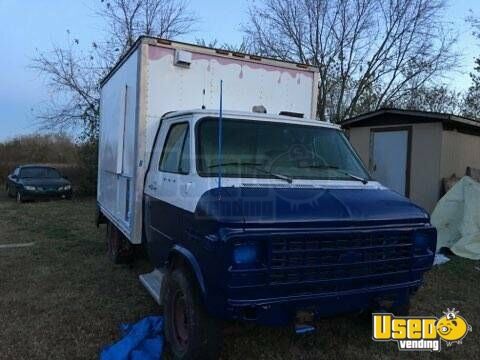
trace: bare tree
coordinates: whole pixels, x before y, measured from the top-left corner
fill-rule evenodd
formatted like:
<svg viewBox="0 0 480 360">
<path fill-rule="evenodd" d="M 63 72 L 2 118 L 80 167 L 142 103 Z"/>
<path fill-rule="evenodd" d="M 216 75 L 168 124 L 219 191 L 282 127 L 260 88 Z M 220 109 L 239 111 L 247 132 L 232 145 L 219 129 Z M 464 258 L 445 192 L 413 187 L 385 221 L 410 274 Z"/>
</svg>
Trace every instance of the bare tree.
<svg viewBox="0 0 480 360">
<path fill-rule="evenodd" d="M 396 101 L 412 91 L 411 84 L 420 87 L 432 80 L 444 71 L 450 70 L 457 60 L 457 55 L 451 51 L 456 39 L 448 35 L 444 23 L 440 19 L 445 6 L 444 0 L 261 0 L 252 4 L 249 10 L 249 21 L 245 29 L 255 52 L 287 60 L 304 62 L 318 67 L 320 74 L 318 116 L 321 120 L 329 119 L 338 121 L 364 110 L 372 110 Z"/>
<path fill-rule="evenodd" d="M 470 73 L 471 83 L 470 87 L 467 90 L 464 97 L 463 111 L 463 115 L 472 118 L 476 119 L 480 121 L 480 57 L 475 60 L 475 65 L 474 70 Z"/>
<path fill-rule="evenodd" d="M 51 51 L 43 52 L 39 51 L 33 60 L 32 67 L 45 75 L 50 95 L 50 99 L 44 111 L 38 115 L 43 129 L 56 130 L 64 130 L 81 129 L 83 137 L 96 137 L 99 113 L 99 89 L 98 84 L 99 80 L 105 73 L 108 68 L 109 64 L 105 64 L 103 57 L 97 54 L 98 47 L 95 43 L 89 51 L 82 51 L 78 39 L 72 40 L 69 35 L 66 47 L 54 46 Z"/>
<path fill-rule="evenodd" d="M 143 34 L 169 38 L 181 35 L 189 31 L 193 25 L 195 20 L 192 14 L 188 11 L 186 2 L 182 0 L 101 0 L 96 12 L 105 20 L 107 32 L 103 38 L 86 47 L 81 44 L 79 39 L 72 38 L 68 30 L 68 41 L 66 46 L 54 45 L 52 51 L 39 51 L 33 59 L 31 66 L 45 76 L 51 95 L 51 101 L 45 112 L 38 116 L 44 129 L 80 129 L 83 137 L 87 139 L 96 139 L 98 131 L 99 109 L 100 98 L 99 93 L 99 81 L 111 69 L 118 57 L 122 54 L 133 44 L 137 37 Z"/>
<path fill-rule="evenodd" d="M 107 20 L 107 27 L 114 44 L 124 51 L 129 48 L 140 35 L 152 35 L 164 38 L 174 38 L 190 32 L 196 20 L 193 14 L 188 11 L 188 3 L 184 0 L 100 0 L 104 4 L 97 12 L 101 17 Z"/>
<path fill-rule="evenodd" d="M 234 44 L 223 42 L 225 43 L 221 43 L 216 39 L 208 41 L 202 38 L 198 38 L 194 41 L 197 45 L 210 48 L 221 49 L 233 52 L 242 53 L 249 53 L 254 52 L 248 38 L 246 37 L 238 44 Z"/>
<path fill-rule="evenodd" d="M 480 57 L 475 58 L 475 65 L 473 71 L 470 72 L 471 85 L 467 90 L 464 97 L 463 110 L 463 115 L 469 117 L 476 119 L 480 121 Z M 472 29 L 472 35 L 479 39 L 480 39 L 480 18 L 475 14 L 471 11 L 469 15 L 466 20 Z"/>
<path fill-rule="evenodd" d="M 463 96 L 462 92 L 449 89 L 447 86 L 443 85 L 425 86 L 415 87 L 405 96 L 399 99 L 395 103 L 385 104 L 389 107 L 393 107 L 410 110 L 417 110 L 441 113 L 447 113 L 461 115 L 463 111 Z"/>
</svg>

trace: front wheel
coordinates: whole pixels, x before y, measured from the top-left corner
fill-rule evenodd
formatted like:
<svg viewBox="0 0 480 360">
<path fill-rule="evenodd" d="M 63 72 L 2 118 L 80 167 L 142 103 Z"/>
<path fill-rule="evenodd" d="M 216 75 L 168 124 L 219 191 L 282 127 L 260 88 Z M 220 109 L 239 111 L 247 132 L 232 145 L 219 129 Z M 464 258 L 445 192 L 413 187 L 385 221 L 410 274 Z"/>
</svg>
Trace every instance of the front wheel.
<svg viewBox="0 0 480 360">
<path fill-rule="evenodd" d="M 18 203 L 22 203 L 24 202 L 23 195 L 22 196 L 21 192 L 17 191 L 16 194 L 16 202 Z"/>
<path fill-rule="evenodd" d="M 207 314 L 203 306 L 198 287 L 196 282 L 190 271 L 181 268 L 175 270 L 167 275 L 164 299 L 165 331 L 166 339 L 170 346 L 171 353 L 175 359 L 217 359 L 220 353 L 221 341 L 221 331 L 217 322 Z"/>
</svg>

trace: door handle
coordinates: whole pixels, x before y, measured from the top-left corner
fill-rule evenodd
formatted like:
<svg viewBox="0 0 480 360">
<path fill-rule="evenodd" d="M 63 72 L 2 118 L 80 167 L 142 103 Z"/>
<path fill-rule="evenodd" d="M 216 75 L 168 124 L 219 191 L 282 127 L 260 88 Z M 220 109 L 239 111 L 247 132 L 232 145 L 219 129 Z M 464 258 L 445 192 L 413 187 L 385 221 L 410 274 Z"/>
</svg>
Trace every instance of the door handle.
<svg viewBox="0 0 480 360">
<path fill-rule="evenodd" d="M 185 194 L 188 194 L 192 186 L 192 182 L 188 182 L 184 184 L 183 185 L 183 189 Z"/>
</svg>

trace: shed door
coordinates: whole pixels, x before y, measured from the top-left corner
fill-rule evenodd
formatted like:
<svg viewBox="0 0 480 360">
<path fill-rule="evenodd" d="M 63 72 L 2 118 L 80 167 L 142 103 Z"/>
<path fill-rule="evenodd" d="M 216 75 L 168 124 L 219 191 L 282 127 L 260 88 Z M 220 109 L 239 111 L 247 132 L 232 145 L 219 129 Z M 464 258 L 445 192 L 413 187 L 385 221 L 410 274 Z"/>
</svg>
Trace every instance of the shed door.
<svg viewBox="0 0 480 360">
<path fill-rule="evenodd" d="M 384 185 L 397 192 L 408 197 L 408 162 L 409 140 L 409 130 L 376 131 L 374 130 L 371 137 L 372 141 L 371 171 L 374 178 Z"/>
</svg>

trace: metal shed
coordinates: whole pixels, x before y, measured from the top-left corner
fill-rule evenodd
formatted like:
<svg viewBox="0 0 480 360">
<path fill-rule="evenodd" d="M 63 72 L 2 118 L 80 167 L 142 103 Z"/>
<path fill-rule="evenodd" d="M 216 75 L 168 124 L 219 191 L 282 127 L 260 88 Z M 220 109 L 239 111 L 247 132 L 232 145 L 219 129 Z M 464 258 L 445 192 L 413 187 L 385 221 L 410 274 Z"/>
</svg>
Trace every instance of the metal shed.
<svg viewBox="0 0 480 360">
<path fill-rule="evenodd" d="M 380 110 L 360 115 L 346 120 L 341 123 L 342 127 L 346 130 L 351 142 L 368 168 L 373 177 L 392 189 L 408 197 L 431 213 L 442 194 L 442 179 L 453 175 L 464 176 L 467 167 L 480 168 L 480 122 L 463 117 L 442 113 L 393 109 L 380 109 Z"/>
</svg>

